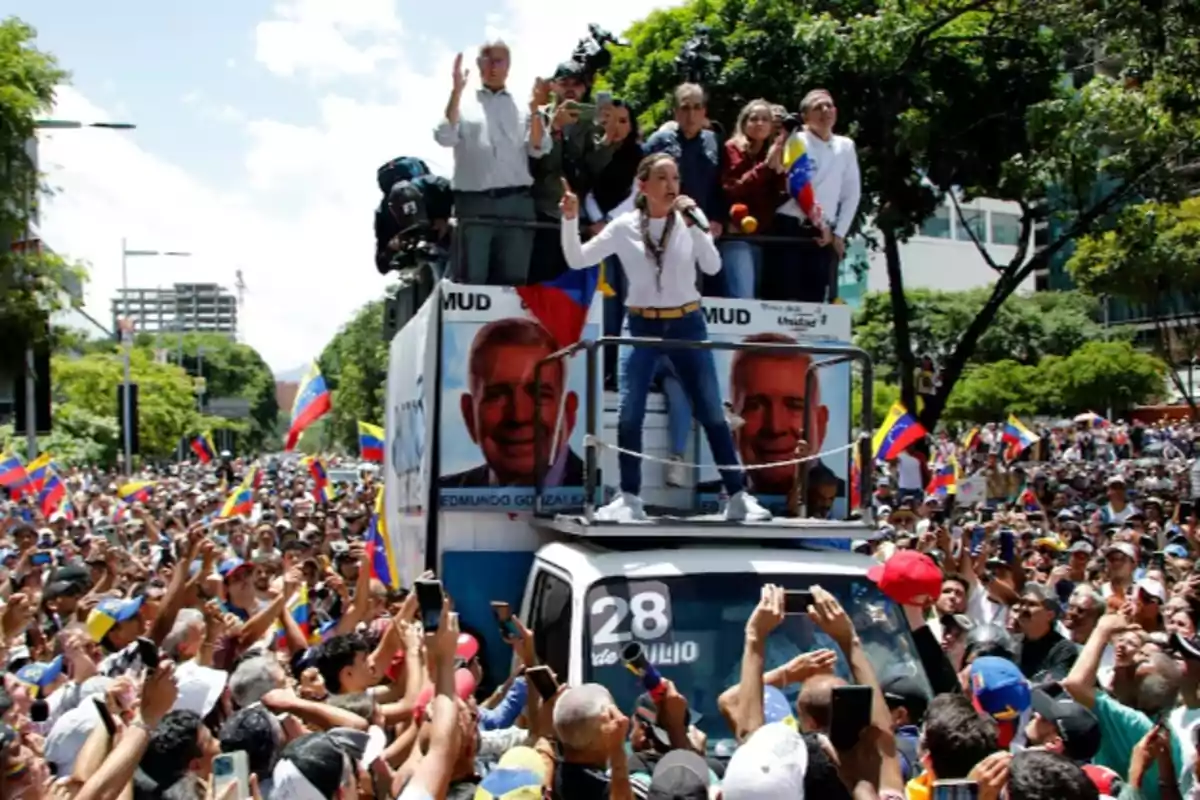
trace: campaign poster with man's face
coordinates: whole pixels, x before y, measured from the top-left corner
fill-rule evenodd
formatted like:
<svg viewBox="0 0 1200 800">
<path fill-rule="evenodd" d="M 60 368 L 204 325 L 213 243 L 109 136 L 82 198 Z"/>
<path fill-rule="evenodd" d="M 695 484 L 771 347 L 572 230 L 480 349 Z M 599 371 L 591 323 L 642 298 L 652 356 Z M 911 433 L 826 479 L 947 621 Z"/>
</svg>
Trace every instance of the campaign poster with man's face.
<svg viewBox="0 0 1200 800">
<path fill-rule="evenodd" d="M 441 509 L 515 511 L 532 510 L 538 449 L 545 467 L 543 500 L 548 509 L 582 505 L 586 364 L 584 353 L 543 367 L 540 386 L 535 385 L 535 365 L 560 348 L 550 334 L 527 310 L 515 290 L 509 287 L 448 285 L 443 288 L 440 444 L 438 485 Z M 582 338 L 598 338 L 600 328 L 599 304 L 593 304 Z"/>
<path fill-rule="evenodd" d="M 793 460 L 800 440 L 807 441 L 810 452 L 825 452 L 846 446 L 850 436 L 850 364 L 820 368 L 820 362 L 827 359 L 802 352 L 765 352 L 714 350 L 715 367 L 732 426 L 735 446 L 741 463 L 747 467 L 747 489 L 775 514 L 787 514 L 788 496 L 797 481 L 796 465 L 762 466 Z M 706 298 L 705 309 L 710 340 L 724 342 L 798 344 L 850 344 L 851 311 L 847 306 Z M 807 464 L 806 516 L 843 518 L 847 509 L 847 485 L 850 453 L 843 450 Z M 722 486 L 706 441 L 700 446 L 699 506 L 706 511 L 717 510 Z M 812 396 L 808 393 L 807 374 L 817 365 Z"/>
</svg>

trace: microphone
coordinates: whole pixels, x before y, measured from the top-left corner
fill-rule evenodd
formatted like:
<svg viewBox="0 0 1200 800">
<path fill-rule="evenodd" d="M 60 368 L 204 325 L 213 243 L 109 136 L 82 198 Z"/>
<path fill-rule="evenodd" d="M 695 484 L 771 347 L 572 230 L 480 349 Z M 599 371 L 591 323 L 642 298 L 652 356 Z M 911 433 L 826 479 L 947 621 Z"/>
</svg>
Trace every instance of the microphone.
<svg viewBox="0 0 1200 800">
<path fill-rule="evenodd" d="M 685 220 L 705 231 L 709 230 L 709 222 L 701 210 L 698 207 L 694 206 L 680 211 L 680 213 L 684 216 Z"/>
</svg>

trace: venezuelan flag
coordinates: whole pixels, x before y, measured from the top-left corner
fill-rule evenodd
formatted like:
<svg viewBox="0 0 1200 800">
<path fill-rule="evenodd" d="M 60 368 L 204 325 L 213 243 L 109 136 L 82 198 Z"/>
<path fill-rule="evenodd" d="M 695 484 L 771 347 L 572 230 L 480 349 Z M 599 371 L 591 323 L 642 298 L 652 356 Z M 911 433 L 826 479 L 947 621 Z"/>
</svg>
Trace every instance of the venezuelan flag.
<svg viewBox="0 0 1200 800">
<path fill-rule="evenodd" d="M 38 493 L 37 500 L 43 516 L 48 517 L 59 509 L 66 494 L 65 486 L 57 474 L 51 470 Z"/>
<path fill-rule="evenodd" d="M 359 421 L 358 428 L 360 451 L 361 460 L 380 463 L 384 461 L 385 432 L 383 427 Z"/>
<path fill-rule="evenodd" d="M 569 269 L 554 279 L 533 285 L 517 287 L 517 292 L 532 315 L 551 335 L 559 347 L 565 347 L 580 341 L 592 300 L 596 294 L 600 269 L 598 265 L 579 269 Z"/>
<path fill-rule="evenodd" d="M 955 495 L 957 491 L 958 465 L 956 460 L 952 458 L 947 462 L 940 465 L 936 468 L 930 482 L 926 488 L 926 494 L 943 496 L 948 495 Z"/>
<path fill-rule="evenodd" d="M 384 505 L 384 490 L 381 486 L 377 491 L 374 510 L 367 531 L 366 548 L 370 559 L 372 576 L 391 589 L 400 589 L 398 571 L 388 535 Z"/>
<path fill-rule="evenodd" d="M 820 226 L 823 222 L 821 209 L 816 201 L 812 178 L 814 170 L 814 162 L 808 153 L 803 128 L 798 128 L 791 132 L 784 144 L 784 152 L 782 161 L 786 174 L 788 196 L 795 200 L 800 209 L 813 224 Z"/>
<path fill-rule="evenodd" d="M 873 451 L 875 459 L 889 460 L 895 458 L 907 448 L 927 435 L 926 430 L 906 409 L 903 405 L 898 402 L 892 406 L 883 422 L 873 437 Z"/>
<path fill-rule="evenodd" d="M 305 639 L 310 645 L 319 644 L 321 640 L 320 634 L 311 630 L 309 600 L 307 584 L 302 583 L 299 589 L 290 601 L 287 610 L 289 615 L 300 629 Z M 286 631 L 280 623 L 275 622 L 276 641 L 281 644 L 286 640 Z"/>
<path fill-rule="evenodd" d="M 152 490 L 157 483 L 154 481 L 133 481 L 123 485 L 117 489 L 117 494 L 118 498 L 127 503 L 140 502 L 144 502 L 148 500 Z"/>
<path fill-rule="evenodd" d="M 969 451 L 975 448 L 979 440 L 980 429 L 979 426 L 975 426 L 965 433 L 961 441 L 961 447 L 965 450 Z"/>
<path fill-rule="evenodd" d="M 330 489 L 326 466 L 321 458 L 317 457 L 309 460 L 307 466 L 314 483 L 313 491 L 314 499 L 319 502 L 328 502 L 329 497 L 326 490 Z"/>
<path fill-rule="evenodd" d="M 1010 414 L 1005 426 L 1001 441 L 1010 445 L 1008 450 L 1011 459 L 1038 441 L 1039 437 L 1025 426 L 1015 415 Z"/>
<path fill-rule="evenodd" d="M 242 482 L 228 497 L 219 515 L 220 519 L 240 515 L 248 515 L 252 513 L 254 507 L 253 484 L 256 468 L 253 468 Z"/>
<path fill-rule="evenodd" d="M 331 410 L 331 394 L 316 362 L 313 361 L 308 372 L 301 382 L 293 405 L 291 420 L 285 443 L 285 451 L 293 450 L 303 431 L 319 418 Z"/>
<path fill-rule="evenodd" d="M 8 490 L 13 499 L 19 499 L 27 492 L 28 476 L 24 465 L 18 457 L 10 453 L 0 455 L 0 486 Z"/>
<path fill-rule="evenodd" d="M 32 494 L 39 494 L 53 470 L 50 453 L 44 453 L 26 465 L 27 481 L 27 493 Z"/>
<path fill-rule="evenodd" d="M 215 451 L 210 432 L 207 432 L 194 438 L 190 444 L 191 448 L 196 454 L 201 464 L 207 464 L 214 460 L 216 456 Z"/>
</svg>

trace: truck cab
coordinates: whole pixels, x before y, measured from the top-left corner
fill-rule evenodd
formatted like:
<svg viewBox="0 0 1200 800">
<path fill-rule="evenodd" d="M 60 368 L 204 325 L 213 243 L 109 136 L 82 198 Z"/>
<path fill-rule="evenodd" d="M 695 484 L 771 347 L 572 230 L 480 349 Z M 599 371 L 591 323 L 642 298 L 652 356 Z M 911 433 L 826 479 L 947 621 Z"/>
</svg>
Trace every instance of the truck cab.
<svg viewBox="0 0 1200 800">
<path fill-rule="evenodd" d="M 572 685 L 593 681 L 607 686 L 622 709 L 632 709 L 643 688 L 621 659 L 623 648 L 638 641 L 661 674 L 672 680 L 700 716 L 697 725 L 716 747 L 731 735 L 716 705 L 720 693 L 739 681 L 745 626 L 765 584 L 772 583 L 788 589 L 807 589 L 816 583 L 836 596 L 852 619 L 878 676 L 905 674 L 925 679 L 903 613 L 865 575 L 873 559 L 845 551 L 754 545 L 693 544 L 614 549 L 591 542 L 559 542 L 546 545 L 537 552 L 526 585 L 521 617 L 533 631 L 539 659 Z M 789 615 L 767 641 L 767 666 L 773 669 L 801 653 L 836 646 L 804 615 Z M 839 661 L 838 672 L 848 679 L 845 662 Z M 785 692 L 794 702 L 796 690 Z"/>
</svg>

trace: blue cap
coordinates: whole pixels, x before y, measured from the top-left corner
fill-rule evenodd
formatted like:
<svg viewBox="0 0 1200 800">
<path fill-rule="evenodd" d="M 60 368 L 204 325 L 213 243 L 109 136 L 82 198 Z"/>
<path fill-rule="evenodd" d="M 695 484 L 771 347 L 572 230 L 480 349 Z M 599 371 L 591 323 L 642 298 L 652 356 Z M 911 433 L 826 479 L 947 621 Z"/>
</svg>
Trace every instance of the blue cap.
<svg viewBox="0 0 1200 800">
<path fill-rule="evenodd" d="M 985 656 L 976 659 L 970 667 L 970 681 L 976 709 L 1000 721 L 1014 721 L 1031 706 L 1031 691 L 1028 681 L 1015 664 L 1007 659 L 993 656 Z"/>
<path fill-rule="evenodd" d="M 63 673 L 63 656 L 59 655 L 49 662 L 30 663 L 20 668 L 16 674 L 18 680 L 41 691 L 47 687 Z"/>
<path fill-rule="evenodd" d="M 10 558 L 18 556 L 18 551 L 14 549 L 10 548 L 4 548 L 0 550 L 0 563 Z"/>
<path fill-rule="evenodd" d="M 1176 543 L 1172 543 L 1163 548 L 1164 554 L 1174 558 L 1187 558 L 1189 554 L 1187 549 L 1184 545 Z"/>
<path fill-rule="evenodd" d="M 783 692 L 778 687 L 768 685 L 764 687 L 763 704 L 765 725 L 780 722 L 796 727 L 796 723 L 791 706 Z"/>
<path fill-rule="evenodd" d="M 227 578 L 234 572 L 243 567 L 251 566 L 242 559 L 236 557 L 223 560 L 218 567 L 218 571 L 222 578 Z"/>
</svg>

